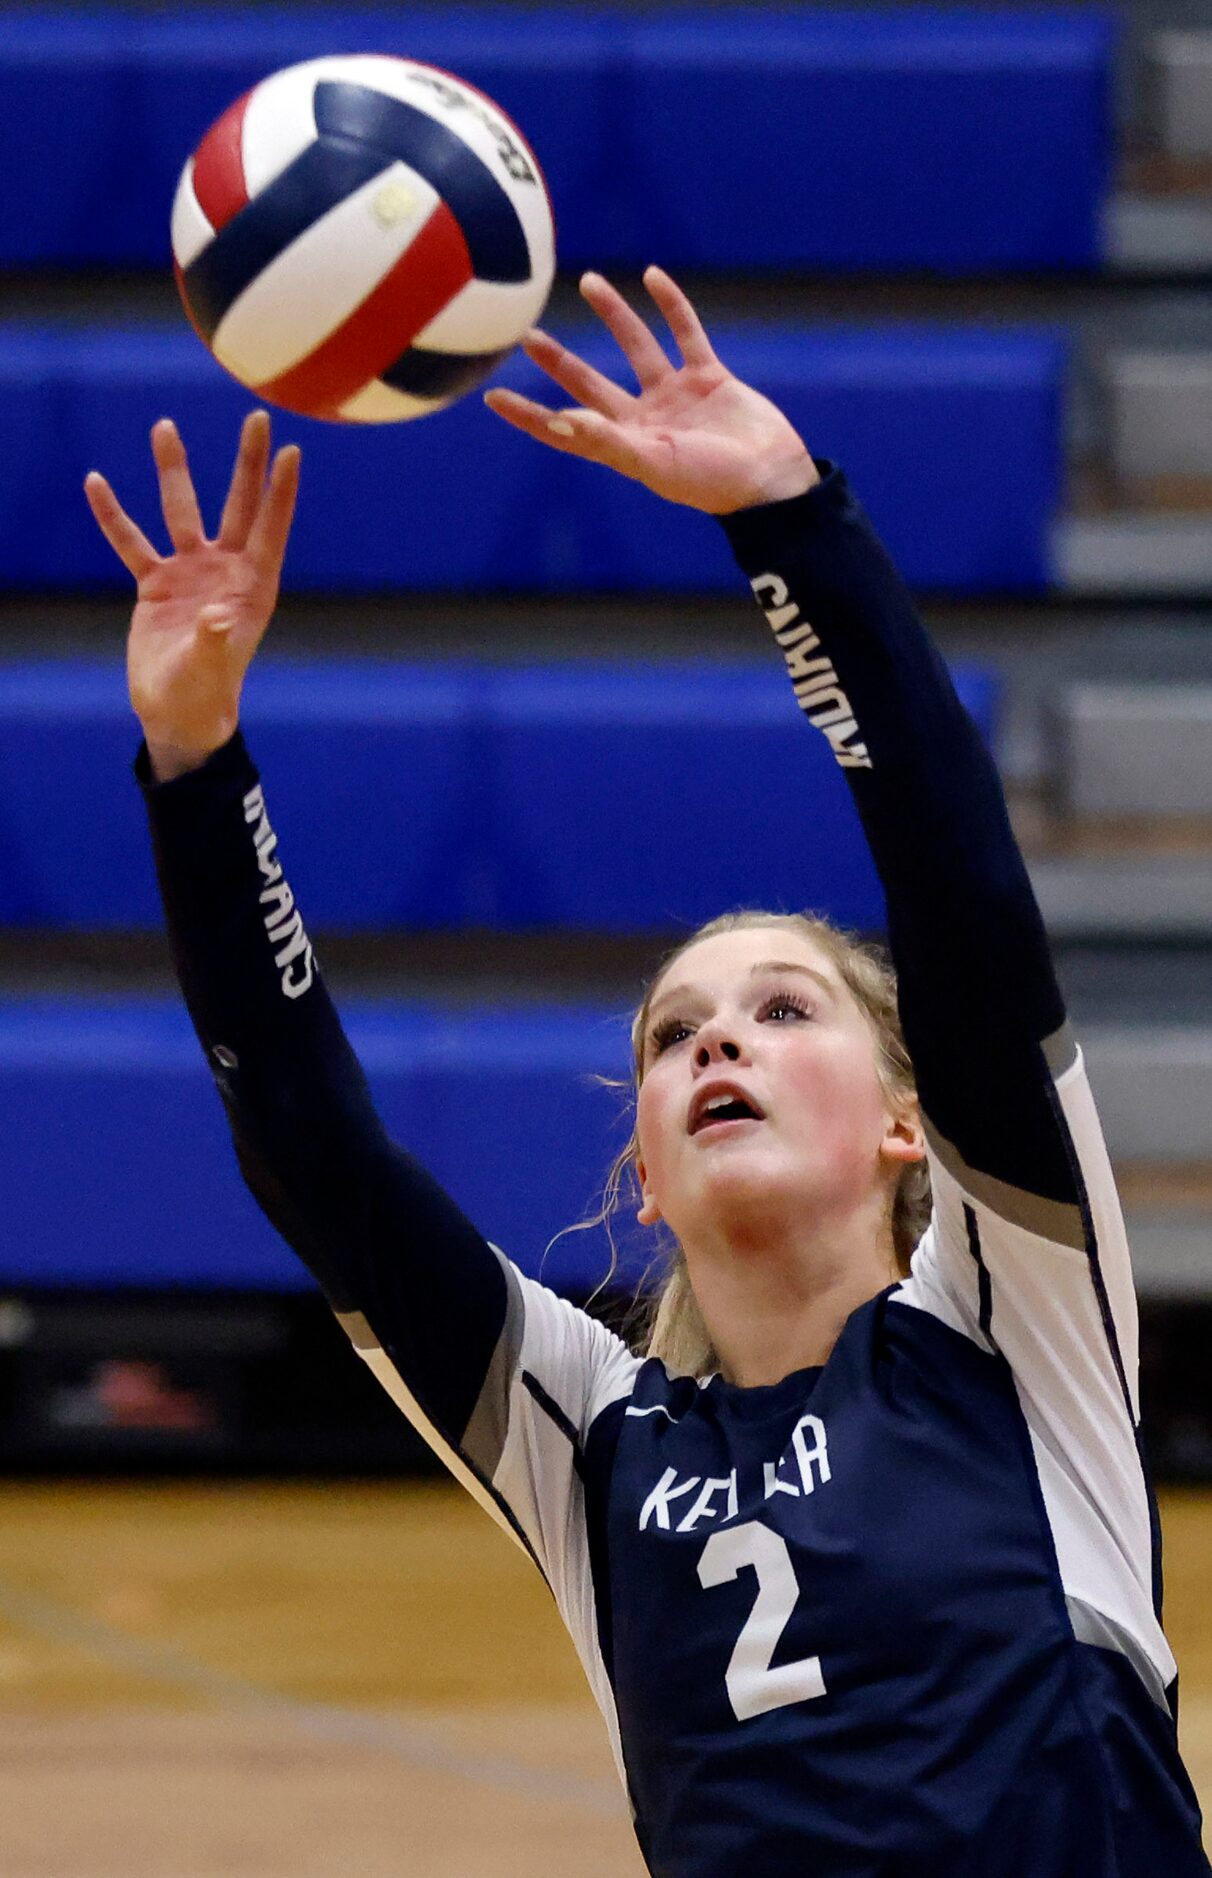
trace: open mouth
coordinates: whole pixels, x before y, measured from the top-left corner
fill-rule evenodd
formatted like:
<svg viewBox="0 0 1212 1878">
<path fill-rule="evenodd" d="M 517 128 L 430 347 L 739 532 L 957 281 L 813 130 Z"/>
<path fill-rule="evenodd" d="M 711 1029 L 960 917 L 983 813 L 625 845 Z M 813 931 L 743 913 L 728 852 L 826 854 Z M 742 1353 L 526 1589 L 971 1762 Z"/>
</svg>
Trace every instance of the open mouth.
<svg viewBox="0 0 1212 1878">
<path fill-rule="evenodd" d="M 691 1136 L 735 1122 L 764 1120 L 764 1115 L 760 1108 L 748 1098 L 734 1091 L 724 1091 L 710 1097 L 692 1111 L 689 1129 Z"/>
</svg>

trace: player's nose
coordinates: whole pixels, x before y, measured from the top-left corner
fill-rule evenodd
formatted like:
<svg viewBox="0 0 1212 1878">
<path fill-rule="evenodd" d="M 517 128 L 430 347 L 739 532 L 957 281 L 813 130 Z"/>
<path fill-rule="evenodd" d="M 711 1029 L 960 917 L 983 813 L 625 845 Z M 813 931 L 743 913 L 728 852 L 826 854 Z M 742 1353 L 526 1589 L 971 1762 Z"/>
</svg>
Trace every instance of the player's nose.
<svg viewBox="0 0 1212 1878">
<path fill-rule="evenodd" d="M 702 1070 L 717 1062 L 737 1063 L 742 1059 L 743 1050 L 726 1026 L 714 1024 L 701 1027 L 697 1035 L 694 1059 L 696 1068 Z"/>
</svg>

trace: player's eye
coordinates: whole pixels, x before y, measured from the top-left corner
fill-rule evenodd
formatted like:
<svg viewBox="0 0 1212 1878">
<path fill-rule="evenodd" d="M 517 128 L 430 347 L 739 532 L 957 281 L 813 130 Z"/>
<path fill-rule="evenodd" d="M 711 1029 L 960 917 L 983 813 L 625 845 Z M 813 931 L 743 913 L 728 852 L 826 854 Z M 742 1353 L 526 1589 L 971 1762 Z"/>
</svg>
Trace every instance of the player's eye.
<svg viewBox="0 0 1212 1878">
<path fill-rule="evenodd" d="M 690 1026 L 682 1019 L 675 1017 L 670 1017 L 662 1020 L 651 1029 L 649 1040 L 651 1051 L 654 1056 L 659 1056 L 668 1048 L 691 1034 Z"/>
<path fill-rule="evenodd" d="M 766 999 L 759 1010 L 759 1021 L 775 1020 L 781 1022 L 786 1020 L 789 1014 L 804 1018 L 810 1018 L 813 1014 L 813 1008 L 803 1000 L 792 994 L 779 992 Z"/>
</svg>

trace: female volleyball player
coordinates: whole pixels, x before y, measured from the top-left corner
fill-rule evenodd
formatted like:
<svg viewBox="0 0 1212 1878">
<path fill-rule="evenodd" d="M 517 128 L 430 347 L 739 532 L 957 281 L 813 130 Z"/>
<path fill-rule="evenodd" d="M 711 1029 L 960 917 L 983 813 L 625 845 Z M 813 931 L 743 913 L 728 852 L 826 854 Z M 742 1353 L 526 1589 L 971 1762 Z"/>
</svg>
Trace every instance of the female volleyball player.
<svg viewBox="0 0 1212 1878">
<path fill-rule="evenodd" d="M 1175 1666 L 1160 1626 L 1156 1520 L 1138 1449 L 1135 1315 L 1127 1246 L 1105 1150 L 993 768 L 893 570 L 837 468 L 815 462 L 779 411 L 726 372 L 681 291 L 655 269 L 645 279 L 682 352 L 676 369 L 641 319 L 596 275 L 583 288 L 636 370 L 638 394 L 621 390 L 545 336 L 528 349 L 576 404 L 555 415 L 506 391 L 488 394 L 492 409 L 535 438 L 640 479 L 659 494 L 719 516 L 780 644 L 800 707 L 830 740 L 851 788 L 886 889 L 906 1057 L 880 970 L 828 927 L 783 919 L 724 922 L 689 940 L 651 987 L 635 1030 L 639 1218 L 671 1229 L 679 1260 L 647 1359 L 516 1270 L 383 1132 L 326 990 L 285 877 L 262 788 L 237 728 L 241 681 L 272 612 L 298 468 L 290 449 L 268 471 L 268 419 L 249 418 L 217 538 L 206 539 L 180 439 L 169 423 L 152 433 L 172 554 L 161 559 L 97 476 L 87 486 L 97 520 L 140 586 L 130 639 L 131 692 L 147 738 L 139 757 L 179 975 L 254 1194 L 322 1283 L 361 1355 L 460 1480 L 515 1537 L 550 1583 L 604 1714 L 649 1868 L 661 1878 L 1181 1878 L 1206 1871 L 1197 1806 L 1175 1746 Z M 906 1270 L 923 1191 L 926 1152 L 934 1209 Z M 721 744 L 714 787 L 728 788 L 731 753 Z M 771 802 L 794 841 L 795 807 Z"/>
</svg>

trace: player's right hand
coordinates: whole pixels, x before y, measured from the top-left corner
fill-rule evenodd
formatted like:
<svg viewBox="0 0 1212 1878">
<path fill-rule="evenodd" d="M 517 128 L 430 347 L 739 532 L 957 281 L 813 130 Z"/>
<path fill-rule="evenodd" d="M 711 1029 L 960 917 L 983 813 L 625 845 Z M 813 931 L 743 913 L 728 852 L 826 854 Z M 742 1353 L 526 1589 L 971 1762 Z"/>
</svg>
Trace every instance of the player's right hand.
<svg viewBox="0 0 1212 1878">
<path fill-rule="evenodd" d="M 270 420 L 262 409 L 246 417 L 217 536 L 206 537 L 184 446 L 172 420 L 161 419 L 150 432 L 162 509 L 173 552 L 164 558 L 123 509 L 106 479 L 94 470 L 83 484 L 92 513 L 107 540 L 138 584 L 128 643 L 127 668 L 131 702 L 143 728 L 156 778 L 164 781 L 200 765 L 236 731 L 243 679 L 273 614 L 298 486 L 299 450 L 294 444 L 279 450 L 270 469 Z"/>
</svg>

